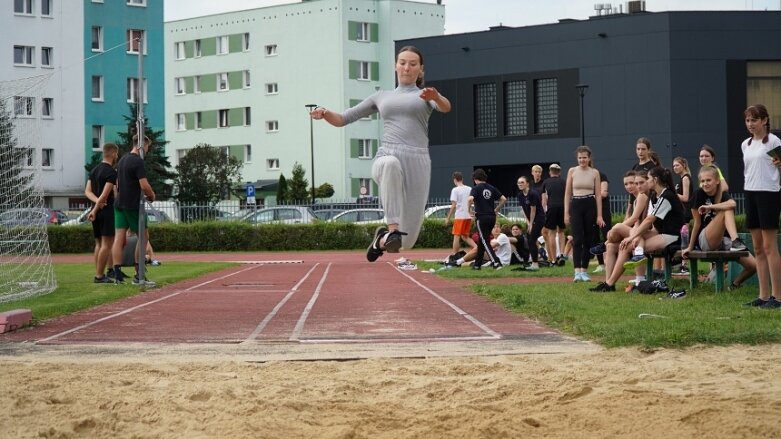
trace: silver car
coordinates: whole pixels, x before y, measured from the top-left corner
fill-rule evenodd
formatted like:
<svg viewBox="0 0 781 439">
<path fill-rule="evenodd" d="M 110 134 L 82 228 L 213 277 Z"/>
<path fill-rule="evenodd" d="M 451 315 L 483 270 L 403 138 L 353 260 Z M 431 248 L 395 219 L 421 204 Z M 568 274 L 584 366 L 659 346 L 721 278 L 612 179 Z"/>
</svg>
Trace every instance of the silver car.
<svg viewBox="0 0 781 439">
<path fill-rule="evenodd" d="M 380 224 L 384 222 L 384 213 L 382 209 L 364 208 L 366 209 L 353 209 L 342 212 L 332 217 L 328 222 L 337 222 L 359 224 Z"/>
<path fill-rule="evenodd" d="M 317 218 L 313 211 L 309 207 L 301 206 L 273 206 L 249 212 L 242 220 L 253 224 L 310 224 L 316 222 Z"/>
</svg>

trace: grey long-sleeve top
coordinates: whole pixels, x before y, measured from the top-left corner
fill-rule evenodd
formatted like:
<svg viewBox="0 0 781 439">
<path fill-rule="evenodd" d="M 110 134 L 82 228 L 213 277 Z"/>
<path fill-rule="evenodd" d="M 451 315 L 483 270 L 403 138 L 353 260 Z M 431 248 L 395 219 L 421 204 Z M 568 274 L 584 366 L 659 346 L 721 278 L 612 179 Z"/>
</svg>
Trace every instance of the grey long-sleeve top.
<svg viewBox="0 0 781 439">
<path fill-rule="evenodd" d="M 373 94 L 360 103 L 342 113 L 345 125 L 378 112 L 383 121 L 384 132 L 383 139 L 384 143 L 402 144 L 417 147 L 428 147 L 428 121 L 433 109 L 438 107 L 434 101 L 425 101 L 420 98 L 421 89 L 413 84 L 408 85 L 400 85 L 392 91 L 379 91 Z"/>
</svg>

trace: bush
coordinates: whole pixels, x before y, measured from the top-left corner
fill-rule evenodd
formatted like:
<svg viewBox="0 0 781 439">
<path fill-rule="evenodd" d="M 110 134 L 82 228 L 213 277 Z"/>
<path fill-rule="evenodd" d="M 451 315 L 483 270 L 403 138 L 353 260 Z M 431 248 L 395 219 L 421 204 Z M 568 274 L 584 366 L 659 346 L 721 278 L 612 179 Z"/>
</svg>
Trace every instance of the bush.
<svg viewBox="0 0 781 439">
<path fill-rule="evenodd" d="M 359 225 L 340 223 L 321 223 L 306 225 L 292 225 L 280 224 L 255 226 L 240 222 L 220 221 L 221 222 L 169 223 L 159 224 L 150 226 L 150 239 L 156 252 L 196 251 L 292 251 L 365 249 L 373 235 L 377 225 Z M 90 225 L 68 227 L 49 226 L 49 243 L 52 253 L 88 253 L 93 251 L 94 239 Z M 415 248 L 449 248 L 452 242 L 451 227 L 445 225 L 443 221 L 425 220 Z"/>
</svg>

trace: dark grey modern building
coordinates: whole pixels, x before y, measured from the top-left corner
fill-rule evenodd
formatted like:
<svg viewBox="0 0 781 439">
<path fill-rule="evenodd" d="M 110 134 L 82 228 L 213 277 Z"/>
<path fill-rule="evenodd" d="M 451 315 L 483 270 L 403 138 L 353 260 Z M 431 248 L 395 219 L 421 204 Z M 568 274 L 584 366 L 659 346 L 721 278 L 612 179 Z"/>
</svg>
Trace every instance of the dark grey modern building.
<svg viewBox="0 0 781 439">
<path fill-rule="evenodd" d="M 765 103 L 771 114 L 771 128 L 781 128 L 781 12 L 725 11 L 717 12 L 645 12 L 594 17 L 587 20 L 562 20 L 558 23 L 517 28 L 497 27 L 488 31 L 399 41 L 396 47 L 411 44 L 423 50 L 427 85 L 435 86 L 454 104 L 452 113 L 433 115 L 430 124 L 431 153 L 433 166 L 431 197 L 447 196 L 451 187 L 450 174 L 456 169 L 469 176 L 474 168 L 482 167 L 489 171 L 490 179 L 508 195 L 516 195 L 515 179 L 520 175 L 529 175 L 532 164 L 561 163 L 565 176 L 567 168 L 576 164 L 574 150 L 581 142 L 581 102 L 576 84 L 589 85 L 583 98 L 585 142 L 594 150 L 595 165 L 610 177 L 612 194 L 622 193 L 621 175 L 636 162 L 635 142 L 638 137 L 648 137 L 665 165 L 671 167 L 672 157 L 680 155 L 688 159 L 694 173 L 699 167 L 697 157 L 701 144 L 709 144 L 717 150 L 717 161 L 734 191 L 742 190 L 743 172 L 740 143 L 747 136 L 742 113 L 748 104 Z"/>
</svg>

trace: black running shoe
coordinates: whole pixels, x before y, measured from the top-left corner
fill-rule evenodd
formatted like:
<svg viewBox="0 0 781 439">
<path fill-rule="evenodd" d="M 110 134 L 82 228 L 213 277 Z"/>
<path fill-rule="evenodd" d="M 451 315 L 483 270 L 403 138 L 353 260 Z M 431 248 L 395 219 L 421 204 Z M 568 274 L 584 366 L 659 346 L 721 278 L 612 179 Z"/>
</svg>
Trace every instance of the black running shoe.
<svg viewBox="0 0 781 439">
<path fill-rule="evenodd" d="M 402 236 L 408 234 L 406 233 L 395 230 L 388 233 L 385 242 L 385 250 L 389 253 L 398 253 L 401 247 L 402 243 Z"/>
<path fill-rule="evenodd" d="M 744 304 L 744 306 L 755 307 L 763 307 L 767 301 L 760 298 L 755 298 L 755 299 L 751 301 Z"/>
<path fill-rule="evenodd" d="M 373 262 L 377 260 L 384 252 L 380 247 L 380 243 L 381 239 L 389 230 L 383 226 L 381 226 L 376 229 L 374 238 L 367 251 L 367 259 L 369 262 Z"/>
<path fill-rule="evenodd" d="M 761 307 L 763 309 L 776 309 L 781 308 L 781 301 L 777 300 L 775 297 L 771 296 Z"/>
<path fill-rule="evenodd" d="M 615 292 L 616 290 L 614 285 L 610 285 L 605 282 L 601 282 L 596 286 L 594 287 L 589 289 L 590 291 L 595 292 Z"/>
<path fill-rule="evenodd" d="M 737 238 L 731 242 L 730 251 L 744 251 L 748 250 L 746 245 L 740 238 Z"/>
<path fill-rule="evenodd" d="M 606 246 L 604 242 L 600 242 L 600 243 L 590 248 L 590 253 L 595 256 L 600 255 L 606 252 Z"/>
<path fill-rule="evenodd" d="M 114 280 L 109 278 L 110 277 L 103 275 L 105 276 L 99 277 L 94 277 L 93 282 L 94 283 L 99 284 L 103 284 L 114 283 Z"/>
<path fill-rule="evenodd" d="M 473 270 L 477 270 L 478 272 L 482 268 L 480 264 L 473 263 L 472 267 L 470 268 Z"/>
</svg>

